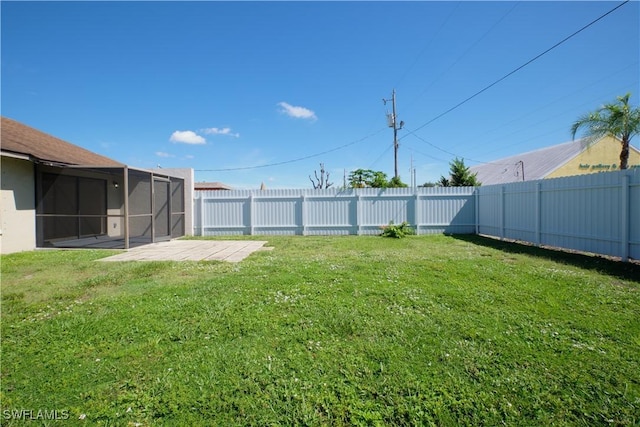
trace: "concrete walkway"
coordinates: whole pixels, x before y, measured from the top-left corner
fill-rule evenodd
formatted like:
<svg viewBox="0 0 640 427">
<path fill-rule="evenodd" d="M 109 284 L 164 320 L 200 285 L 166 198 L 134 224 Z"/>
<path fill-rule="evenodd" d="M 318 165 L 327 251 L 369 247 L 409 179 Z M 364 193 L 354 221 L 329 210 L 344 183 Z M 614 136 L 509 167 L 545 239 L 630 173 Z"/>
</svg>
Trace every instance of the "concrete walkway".
<svg viewBox="0 0 640 427">
<path fill-rule="evenodd" d="M 101 261 L 187 261 L 216 260 L 232 262 L 239 262 L 255 251 L 274 249 L 270 247 L 262 247 L 267 241 L 234 241 L 206 240 L 174 240 L 170 241 L 144 245 L 131 249 L 124 253 L 101 259 Z"/>
</svg>

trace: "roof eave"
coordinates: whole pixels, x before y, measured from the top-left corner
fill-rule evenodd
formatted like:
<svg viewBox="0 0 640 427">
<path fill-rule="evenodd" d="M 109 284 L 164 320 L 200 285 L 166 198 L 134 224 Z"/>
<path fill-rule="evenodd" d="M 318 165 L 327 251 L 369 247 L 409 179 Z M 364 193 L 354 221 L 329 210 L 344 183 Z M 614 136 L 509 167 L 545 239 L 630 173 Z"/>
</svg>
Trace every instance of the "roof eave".
<svg viewBox="0 0 640 427">
<path fill-rule="evenodd" d="M 31 156 L 27 154 L 10 151 L 4 150 L 0 150 L 0 154 L 5 157 L 9 157 L 17 159 L 31 161 L 35 161 L 35 159 Z"/>
</svg>

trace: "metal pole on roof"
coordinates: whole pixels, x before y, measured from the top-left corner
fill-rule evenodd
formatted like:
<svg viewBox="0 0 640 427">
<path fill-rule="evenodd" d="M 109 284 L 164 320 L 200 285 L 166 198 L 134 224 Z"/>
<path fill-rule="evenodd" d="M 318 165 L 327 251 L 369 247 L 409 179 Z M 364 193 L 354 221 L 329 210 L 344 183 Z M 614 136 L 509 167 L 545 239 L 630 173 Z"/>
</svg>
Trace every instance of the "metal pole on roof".
<svg viewBox="0 0 640 427">
<path fill-rule="evenodd" d="M 516 163 L 516 166 L 520 165 L 521 166 L 522 174 L 522 181 L 525 181 L 524 163 L 522 160 L 521 160 Z M 517 175 L 517 170 L 516 173 Z"/>
</svg>

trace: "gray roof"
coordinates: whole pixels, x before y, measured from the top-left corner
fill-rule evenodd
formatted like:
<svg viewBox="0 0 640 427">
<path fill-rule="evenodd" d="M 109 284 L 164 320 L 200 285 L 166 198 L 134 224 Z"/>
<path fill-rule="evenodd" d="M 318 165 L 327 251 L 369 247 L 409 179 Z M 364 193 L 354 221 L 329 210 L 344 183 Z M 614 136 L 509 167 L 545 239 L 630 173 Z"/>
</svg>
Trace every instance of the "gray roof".
<svg viewBox="0 0 640 427">
<path fill-rule="evenodd" d="M 526 181 L 542 179 L 578 155 L 595 141 L 584 138 L 581 139 L 516 155 L 491 162 L 470 167 L 470 171 L 477 174 L 478 181 L 484 185 L 488 185 L 522 181 L 524 164 L 524 177 Z"/>
</svg>

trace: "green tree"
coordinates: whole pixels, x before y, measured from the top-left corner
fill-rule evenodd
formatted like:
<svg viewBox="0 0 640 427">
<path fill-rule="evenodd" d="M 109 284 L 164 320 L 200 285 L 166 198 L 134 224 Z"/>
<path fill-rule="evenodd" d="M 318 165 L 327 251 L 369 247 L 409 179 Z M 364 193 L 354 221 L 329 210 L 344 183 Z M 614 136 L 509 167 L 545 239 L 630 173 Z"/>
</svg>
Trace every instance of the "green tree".
<svg viewBox="0 0 640 427">
<path fill-rule="evenodd" d="M 579 117 L 573 124 L 571 128 L 571 133 L 574 140 L 578 130 L 584 129 L 586 136 L 596 139 L 606 136 L 611 136 L 621 140 L 620 165 L 620 169 L 627 169 L 628 164 L 630 139 L 634 136 L 640 133 L 640 109 L 631 107 L 629 101 L 631 94 L 627 93 L 626 95 L 617 98 L 617 102 L 606 104 L 597 110 Z"/>
<path fill-rule="evenodd" d="M 437 186 L 443 187 L 447 187 L 451 186 L 450 180 L 447 178 L 443 176 L 441 176 L 439 180 L 436 183 Z"/>
<path fill-rule="evenodd" d="M 391 188 L 404 188 L 408 187 L 408 185 L 401 181 L 400 177 L 395 177 L 394 175 L 394 177 L 390 179 L 387 186 Z"/>
<path fill-rule="evenodd" d="M 357 169 L 357 170 L 350 172 L 348 179 L 350 188 L 362 188 L 366 187 L 368 182 L 371 180 L 373 171 L 361 169 Z"/>
<path fill-rule="evenodd" d="M 387 188 L 389 185 L 386 174 L 380 171 L 375 171 L 373 181 L 372 181 L 370 186 L 374 188 Z"/>
<path fill-rule="evenodd" d="M 446 187 L 451 186 L 479 186 L 482 184 L 477 181 L 477 174 L 472 174 L 469 169 L 464 163 L 464 159 L 460 159 L 456 157 L 450 164 L 450 176 L 448 179 L 441 175 L 438 185 Z"/>
<path fill-rule="evenodd" d="M 428 181 L 422 184 L 417 187 L 425 187 L 429 188 L 431 187 L 435 187 L 439 185 L 438 182 L 432 182 Z"/>
<path fill-rule="evenodd" d="M 386 188 L 388 185 L 387 176 L 383 172 L 370 170 L 370 169 L 365 170 L 363 169 L 357 169 L 357 170 L 350 172 L 348 179 L 350 188 L 363 188 L 367 187 L 380 188 Z"/>
</svg>

